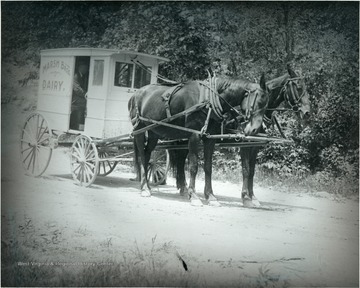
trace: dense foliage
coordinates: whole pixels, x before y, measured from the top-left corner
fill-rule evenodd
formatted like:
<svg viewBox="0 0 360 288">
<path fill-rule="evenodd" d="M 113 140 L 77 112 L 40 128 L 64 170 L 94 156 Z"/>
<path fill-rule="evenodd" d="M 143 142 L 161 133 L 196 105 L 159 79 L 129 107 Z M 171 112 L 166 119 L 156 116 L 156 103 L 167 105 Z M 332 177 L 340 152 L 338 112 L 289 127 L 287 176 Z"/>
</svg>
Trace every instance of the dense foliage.
<svg viewBox="0 0 360 288">
<path fill-rule="evenodd" d="M 359 58 L 359 4 L 355 2 L 78 2 L 2 2 L 2 59 L 22 65 L 28 62 L 39 63 L 39 50 L 47 48 L 75 47 L 82 46 L 129 49 L 168 57 L 171 61 L 162 67 L 161 73 L 174 80 L 199 79 L 205 78 L 209 68 L 218 73 L 235 76 L 240 75 L 249 79 L 258 79 L 263 71 L 269 79 L 285 74 L 285 64 L 290 61 L 306 75 L 308 91 L 311 97 L 312 113 L 308 127 L 301 127 L 295 116 L 288 112 L 279 116 L 287 135 L 293 139 L 295 144 L 290 146 L 272 145 L 260 152 L 259 160 L 265 168 L 275 170 L 285 175 L 304 175 L 321 171 L 329 177 L 358 177 L 359 117 Z"/>
</svg>

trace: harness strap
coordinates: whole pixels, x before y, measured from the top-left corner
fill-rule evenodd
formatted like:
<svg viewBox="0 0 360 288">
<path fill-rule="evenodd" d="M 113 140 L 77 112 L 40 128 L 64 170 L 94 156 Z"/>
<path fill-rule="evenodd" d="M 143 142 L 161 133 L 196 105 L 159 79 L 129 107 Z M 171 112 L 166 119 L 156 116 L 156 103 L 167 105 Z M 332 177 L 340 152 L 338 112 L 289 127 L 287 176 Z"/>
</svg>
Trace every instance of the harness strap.
<svg viewBox="0 0 360 288">
<path fill-rule="evenodd" d="M 164 124 L 170 122 L 180 117 L 188 115 L 196 111 L 198 111 L 205 107 L 208 103 L 200 103 L 198 104 L 193 106 L 181 112 L 174 115 L 169 118 L 166 118 L 160 121 L 156 121 L 149 118 L 146 118 L 142 116 L 138 115 L 139 123 L 140 121 L 154 123 L 152 124 L 147 126 L 143 128 L 136 130 L 134 128 L 132 135 L 136 135 L 147 131 L 158 126 L 164 125 L 165 126 L 168 124 Z M 172 125 L 173 129 L 175 127 L 181 127 L 176 125 Z M 181 128 L 178 129 L 182 130 Z"/>
<path fill-rule="evenodd" d="M 212 108 L 210 107 L 208 107 L 208 112 L 206 120 L 203 127 L 200 132 L 201 132 L 201 135 L 207 134 L 206 133 L 208 126 L 212 110 Z"/>
<path fill-rule="evenodd" d="M 200 86 L 200 95 L 201 93 L 200 101 L 209 102 L 211 106 L 212 110 L 218 119 L 223 119 L 222 111 L 223 113 L 222 107 L 220 103 L 219 96 L 216 91 L 216 81 L 211 80 L 210 82 L 209 80 L 209 84 L 205 82 L 200 81 L 198 82 Z"/>
<path fill-rule="evenodd" d="M 220 96 L 219 98 L 216 92 L 217 86 L 217 79 L 215 73 L 215 71 L 213 77 L 211 77 L 210 73 L 208 70 L 210 89 L 209 88 L 210 96 L 210 101 L 213 106 L 214 111 L 218 118 L 222 119 L 223 110 L 222 106 L 220 102 Z"/>
<path fill-rule="evenodd" d="M 184 85 L 184 83 L 181 83 L 167 90 L 166 91 L 162 96 L 162 98 L 163 98 L 166 111 L 167 118 L 169 118 L 172 116 L 170 110 L 170 103 L 171 97 L 179 91 Z"/>
</svg>

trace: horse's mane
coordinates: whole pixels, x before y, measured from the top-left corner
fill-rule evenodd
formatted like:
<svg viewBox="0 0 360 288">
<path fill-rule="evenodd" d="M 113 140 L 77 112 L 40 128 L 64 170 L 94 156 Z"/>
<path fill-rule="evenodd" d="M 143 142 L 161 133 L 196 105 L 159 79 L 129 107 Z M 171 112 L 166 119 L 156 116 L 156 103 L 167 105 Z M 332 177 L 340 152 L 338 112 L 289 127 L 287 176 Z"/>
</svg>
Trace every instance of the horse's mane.
<svg viewBox="0 0 360 288">
<path fill-rule="evenodd" d="M 237 85 L 241 86 L 245 88 L 251 83 L 249 80 L 237 78 L 229 77 L 220 77 L 218 78 L 217 79 L 217 89 L 218 93 L 220 93 L 224 91 L 228 88 L 233 85 Z"/>
<path fill-rule="evenodd" d="M 287 73 L 283 75 L 271 80 L 266 83 L 267 88 L 271 91 L 272 90 L 283 86 L 288 78 L 289 78 L 289 74 Z"/>
<path fill-rule="evenodd" d="M 285 74 L 278 77 L 267 82 L 266 84 L 268 88 L 270 91 L 277 88 L 282 86 L 285 85 L 286 79 L 287 81 L 290 77 L 291 76 L 287 73 L 285 73 Z M 301 70 L 295 70 L 296 75 L 302 76 Z"/>
<path fill-rule="evenodd" d="M 156 83 L 156 85 L 167 86 L 171 87 L 176 86 L 182 83 L 183 82 L 164 82 L 160 83 Z"/>
</svg>

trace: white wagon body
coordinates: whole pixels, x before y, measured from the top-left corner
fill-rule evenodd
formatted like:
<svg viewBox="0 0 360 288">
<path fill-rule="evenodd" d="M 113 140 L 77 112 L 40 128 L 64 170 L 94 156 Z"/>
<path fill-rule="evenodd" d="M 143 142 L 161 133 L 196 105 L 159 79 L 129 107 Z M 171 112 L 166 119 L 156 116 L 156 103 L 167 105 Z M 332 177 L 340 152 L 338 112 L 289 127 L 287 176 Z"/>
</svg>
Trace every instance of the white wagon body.
<svg viewBox="0 0 360 288">
<path fill-rule="evenodd" d="M 48 167 L 52 154 L 53 149 L 57 147 L 61 135 L 66 134 L 78 135 L 73 143 L 71 151 L 71 163 L 73 179 L 79 184 L 85 186 L 91 185 L 97 176 L 105 176 L 112 172 L 119 161 L 132 160 L 127 158 L 132 152 L 132 143 L 130 135 L 132 127 L 128 111 L 128 101 L 136 90 L 148 84 L 153 84 L 157 82 L 159 64 L 169 59 L 130 51 L 95 48 L 65 48 L 45 50 L 41 51 L 41 56 L 37 110 L 29 115 L 21 132 L 20 148 L 22 165 L 27 173 L 34 176 L 41 176 Z M 153 157 L 148 169 L 155 185 L 164 182 L 169 165 L 167 151 Z M 110 141 L 105 145 L 99 144 L 102 141 Z M 115 140 L 121 138 L 121 145 Z"/>
<path fill-rule="evenodd" d="M 48 121 L 52 129 L 76 134 L 80 133 L 96 138 L 107 138 L 131 132 L 132 128 L 128 115 L 127 103 L 134 92 L 139 88 L 148 84 L 157 82 L 158 67 L 160 62 L 169 61 L 165 58 L 129 51 L 93 48 L 65 48 L 45 50 L 41 51 L 41 59 L 39 87 L 37 109 Z M 88 67 L 87 99 L 86 104 L 86 114 L 84 123 L 70 129 L 71 108 L 73 97 L 74 73 L 80 59 L 86 62 Z"/>
</svg>

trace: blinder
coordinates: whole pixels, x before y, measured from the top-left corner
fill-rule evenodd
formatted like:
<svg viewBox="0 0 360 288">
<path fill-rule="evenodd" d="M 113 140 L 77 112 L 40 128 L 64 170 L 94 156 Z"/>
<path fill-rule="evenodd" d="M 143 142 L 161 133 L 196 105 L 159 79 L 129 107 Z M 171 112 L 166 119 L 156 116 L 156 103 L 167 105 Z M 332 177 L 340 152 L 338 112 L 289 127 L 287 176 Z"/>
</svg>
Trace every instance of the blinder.
<svg viewBox="0 0 360 288">
<path fill-rule="evenodd" d="M 245 111 L 245 121 L 248 122 L 248 121 L 251 117 L 253 115 L 257 112 L 263 110 L 263 108 L 256 110 L 255 111 L 255 106 L 258 96 L 259 95 L 258 90 L 263 90 L 261 89 L 257 88 L 253 90 L 246 90 L 245 94 L 245 98 L 247 98 L 247 107 Z M 250 97 L 249 96 L 254 93 L 255 95 L 254 100 L 252 104 L 250 102 Z"/>
<path fill-rule="evenodd" d="M 288 79 L 283 87 L 284 97 L 289 105 L 293 111 L 298 112 L 301 105 L 300 102 L 302 98 L 305 94 L 305 90 L 304 88 L 300 97 L 298 91 L 299 87 L 297 81 L 300 80 L 304 79 L 304 77 L 294 77 L 296 78 L 292 78 Z"/>
</svg>

